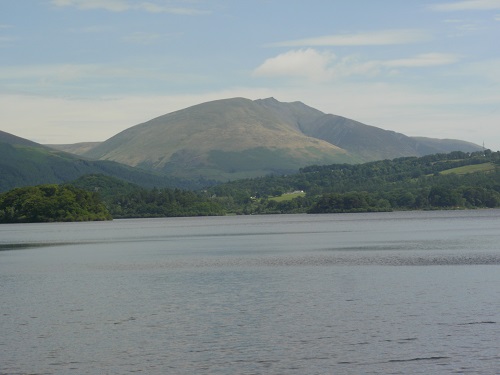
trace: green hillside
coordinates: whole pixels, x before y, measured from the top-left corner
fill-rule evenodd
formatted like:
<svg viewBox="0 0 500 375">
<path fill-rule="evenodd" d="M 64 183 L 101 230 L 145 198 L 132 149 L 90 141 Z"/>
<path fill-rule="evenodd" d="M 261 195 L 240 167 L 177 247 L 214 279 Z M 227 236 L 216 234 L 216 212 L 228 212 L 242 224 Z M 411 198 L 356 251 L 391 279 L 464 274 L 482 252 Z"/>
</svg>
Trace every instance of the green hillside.
<svg viewBox="0 0 500 375">
<path fill-rule="evenodd" d="M 438 154 L 421 157 L 407 157 L 354 165 L 348 164 L 336 164 L 305 167 L 297 173 L 285 176 L 270 176 L 234 181 L 198 191 L 164 188 L 145 188 L 118 178 L 101 174 L 87 174 L 63 186 L 47 185 L 14 189 L 0 195 L 0 222 L 70 221 L 79 220 L 101 220 L 109 218 L 109 214 L 114 218 L 163 217 L 238 214 L 319 213 L 360 212 L 402 210 L 488 208 L 500 207 L 500 152 L 487 152 Z"/>
<path fill-rule="evenodd" d="M 496 207 L 500 207 L 500 152 L 484 152 L 469 153 L 457 152 L 445 154 L 437 154 L 420 157 L 409 157 L 365 163 L 356 165 L 340 164 L 307 167 L 292 175 L 284 176 L 273 176 L 235 181 L 212 187 L 207 193 L 225 203 L 228 210 L 248 214 L 309 212 L 313 213 L 330 212 L 355 212 L 426 209 Z M 305 196 L 301 194 L 291 199 L 286 199 L 288 194 L 295 191 L 305 191 Z M 276 200 L 275 196 L 284 196 Z"/>
<path fill-rule="evenodd" d="M 286 176 L 270 176 L 234 181 L 196 192 L 167 189 L 147 189 L 102 175 L 83 176 L 71 184 L 98 194 L 102 197 L 114 218 L 241 214 L 326 213 L 410 210 L 489 208 L 500 207 L 500 152 L 494 153 L 488 151 L 473 153 L 454 152 L 447 154 L 436 154 L 423 157 L 407 157 L 355 165 L 339 164 L 305 167 L 298 173 Z M 455 173 L 466 169 L 468 173 Z"/>
<path fill-rule="evenodd" d="M 199 186 L 196 181 L 192 182 L 167 177 L 159 173 L 137 169 L 111 161 L 95 161 L 78 157 L 74 155 L 49 148 L 4 132 L 0 132 L 0 192 L 9 190 L 18 187 L 46 184 L 54 184 L 70 181 L 87 174 L 102 174 L 110 176 L 114 176 L 127 181 L 148 187 L 159 186 L 157 187 L 167 186 L 193 188 Z"/>
<path fill-rule="evenodd" d="M 289 174 L 309 165 L 318 165 L 336 163 L 360 163 L 368 161 L 407 156 L 419 156 L 443 151 L 440 144 L 462 151 L 478 151 L 479 146 L 459 141 L 435 142 L 425 138 L 417 139 L 357 122 L 343 117 L 325 114 L 300 102 L 283 103 L 271 98 L 252 101 L 244 98 L 233 98 L 204 103 L 161 116 L 130 128 L 85 152 L 86 157 L 102 160 L 112 160 L 125 164 L 163 172 L 182 178 L 201 178 L 223 181 L 274 174 Z"/>
<path fill-rule="evenodd" d="M 478 164 L 462 166 L 455 168 L 445 170 L 439 173 L 444 174 L 457 174 L 461 175 L 470 173 L 483 172 L 493 172 L 496 168 L 495 164 L 491 163 L 492 162 L 488 162 L 486 163 Z"/>
</svg>

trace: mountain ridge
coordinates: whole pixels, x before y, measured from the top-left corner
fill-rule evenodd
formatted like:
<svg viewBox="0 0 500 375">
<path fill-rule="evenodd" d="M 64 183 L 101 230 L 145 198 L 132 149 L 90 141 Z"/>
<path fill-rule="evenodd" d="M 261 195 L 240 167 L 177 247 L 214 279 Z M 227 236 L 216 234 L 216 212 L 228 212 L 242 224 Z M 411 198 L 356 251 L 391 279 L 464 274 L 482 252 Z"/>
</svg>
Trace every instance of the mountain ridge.
<svg viewBox="0 0 500 375">
<path fill-rule="evenodd" d="M 270 174 L 292 173 L 303 167 L 314 164 L 355 163 L 409 156 L 422 156 L 426 154 L 453 151 L 478 151 L 480 147 L 468 142 L 450 140 L 446 142 L 429 138 L 415 138 L 366 124 L 341 116 L 325 113 L 298 101 L 285 103 L 272 98 L 252 100 L 239 97 L 205 102 L 160 116 L 128 128 L 81 154 L 92 159 L 111 160 L 132 166 L 164 172 L 176 177 L 185 178 L 200 177 L 224 181 Z"/>
<path fill-rule="evenodd" d="M 361 123 L 341 116 L 324 113 L 301 102 L 284 103 L 272 98 L 253 100 L 242 98 L 230 98 L 203 103 L 163 115 L 129 128 L 102 142 L 86 142 L 70 145 L 42 145 L 0 130 L 0 190 L 35 184 L 67 182 L 86 174 L 102 174 L 115 177 L 147 187 L 168 187 L 199 188 L 217 183 L 272 174 L 290 174 L 310 165 L 356 164 L 368 161 L 460 151 L 470 152 L 481 151 L 482 147 L 465 141 L 408 136 Z"/>
</svg>

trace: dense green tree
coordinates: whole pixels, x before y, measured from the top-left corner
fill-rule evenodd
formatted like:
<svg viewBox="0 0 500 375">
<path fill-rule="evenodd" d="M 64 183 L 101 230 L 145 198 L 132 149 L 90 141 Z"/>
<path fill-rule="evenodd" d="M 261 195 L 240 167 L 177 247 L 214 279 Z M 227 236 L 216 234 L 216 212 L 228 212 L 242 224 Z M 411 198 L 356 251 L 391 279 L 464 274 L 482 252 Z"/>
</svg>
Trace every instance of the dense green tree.
<svg viewBox="0 0 500 375">
<path fill-rule="evenodd" d="M 110 220 L 111 216 L 105 206 L 96 194 L 68 185 L 40 185 L 31 187 L 17 188 L 0 195 L 0 223 L 7 223 L 71 221 Z"/>
<path fill-rule="evenodd" d="M 72 184 L 93 192 L 97 192 L 103 199 L 110 212 L 114 218 L 168 217 L 185 216 L 203 216 L 224 215 L 226 211 L 225 205 L 221 204 L 219 200 L 205 192 L 197 192 L 188 190 L 163 188 L 156 188 L 148 189 L 110 177 L 101 175 L 88 175 L 75 180 Z"/>
<path fill-rule="evenodd" d="M 323 206 L 325 212 L 341 212 L 365 210 L 394 210 L 467 208 L 482 207 L 499 207 L 500 181 L 500 152 L 477 152 L 473 153 L 454 152 L 447 154 L 442 154 L 377 161 L 358 165 L 340 164 L 305 167 L 297 174 L 285 176 L 275 176 L 235 181 L 207 189 L 209 193 L 219 198 L 230 197 L 233 205 L 233 212 L 260 213 L 286 213 L 314 211 L 319 212 Z M 288 192 L 302 189 L 306 194 L 307 200 L 303 201 L 296 200 L 278 203 L 266 200 L 280 192 Z M 453 172 L 454 168 L 467 167 L 464 171 Z M 363 194 L 354 196 L 347 195 L 354 192 Z M 251 200 L 252 196 L 260 199 Z M 363 196 L 367 204 L 362 201 Z"/>
</svg>

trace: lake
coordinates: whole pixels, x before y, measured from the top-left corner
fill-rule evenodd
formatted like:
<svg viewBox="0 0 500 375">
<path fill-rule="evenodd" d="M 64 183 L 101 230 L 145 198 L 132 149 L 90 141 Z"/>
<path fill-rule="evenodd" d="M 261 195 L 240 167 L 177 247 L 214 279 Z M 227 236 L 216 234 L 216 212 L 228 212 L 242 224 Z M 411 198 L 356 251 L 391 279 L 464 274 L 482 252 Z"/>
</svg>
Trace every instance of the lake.
<svg viewBox="0 0 500 375">
<path fill-rule="evenodd" d="M 118 220 L 109 222 L 0 225 L 0 374 L 302 374 L 499 374 L 500 361 L 500 210 L 472 210 L 322 215 L 284 215 Z"/>
</svg>

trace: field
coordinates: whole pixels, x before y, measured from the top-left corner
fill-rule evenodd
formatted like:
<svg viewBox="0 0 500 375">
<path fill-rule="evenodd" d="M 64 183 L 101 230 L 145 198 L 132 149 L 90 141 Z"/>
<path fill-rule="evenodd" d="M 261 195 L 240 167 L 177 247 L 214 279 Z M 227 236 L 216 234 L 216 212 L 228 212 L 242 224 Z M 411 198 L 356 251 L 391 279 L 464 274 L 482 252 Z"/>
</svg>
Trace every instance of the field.
<svg viewBox="0 0 500 375">
<path fill-rule="evenodd" d="M 492 171 L 495 169 L 495 165 L 492 163 L 485 163 L 481 164 L 476 164 L 470 165 L 454 168 L 440 172 L 444 175 L 449 174 L 459 174 L 461 175 L 470 173 L 481 172 L 487 172 Z"/>
<path fill-rule="evenodd" d="M 271 200 L 273 200 L 277 202 L 280 202 L 294 199 L 295 198 L 305 196 L 305 192 L 301 191 L 300 192 L 286 193 L 278 197 L 273 197 L 268 199 Z"/>
</svg>

